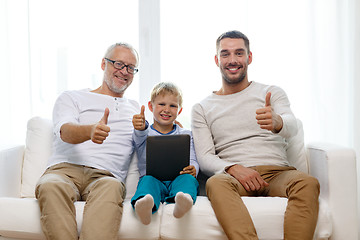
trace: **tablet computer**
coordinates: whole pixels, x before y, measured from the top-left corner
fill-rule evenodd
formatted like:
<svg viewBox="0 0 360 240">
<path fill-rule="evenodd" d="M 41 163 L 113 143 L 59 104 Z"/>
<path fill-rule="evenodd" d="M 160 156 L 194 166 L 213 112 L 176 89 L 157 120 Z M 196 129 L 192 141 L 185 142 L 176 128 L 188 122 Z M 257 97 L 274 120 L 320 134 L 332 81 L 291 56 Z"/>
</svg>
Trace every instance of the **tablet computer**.
<svg viewBox="0 0 360 240">
<path fill-rule="evenodd" d="M 146 154 L 146 175 L 150 175 L 156 178 L 161 181 L 171 181 L 175 179 L 180 173 L 184 167 L 188 166 L 190 161 L 190 135 L 184 134 L 178 135 L 165 135 L 149 136 L 147 137 Z"/>
</svg>

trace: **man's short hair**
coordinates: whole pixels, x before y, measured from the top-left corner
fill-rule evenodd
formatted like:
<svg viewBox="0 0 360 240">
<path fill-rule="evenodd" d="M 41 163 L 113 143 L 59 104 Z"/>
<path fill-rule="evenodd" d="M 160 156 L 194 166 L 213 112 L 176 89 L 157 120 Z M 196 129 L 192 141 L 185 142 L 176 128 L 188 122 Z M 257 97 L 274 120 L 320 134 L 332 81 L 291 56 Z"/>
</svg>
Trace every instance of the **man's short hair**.
<svg viewBox="0 0 360 240">
<path fill-rule="evenodd" d="M 182 93 L 180 89 L 173 83 L 169 82 L 161 82 L 159 83 L 152 88 L 150 100 L 152 102 L 154 102 L 155 98 L 160 95 L 169 94 L 176 96 L 178 99 L 179 107 L 182 107 L 183 100 L 182 97 Z"/>
<path fill-rule="evenodd" d="M 118 46 L 127 48 L 128 49 L 133 53 L 136 59 L 136 65 L 134 66 L 138 66 L 139 60 L 139 56 L 136 50 L 132 47 L 133 46 L 129 44 L 124 42 L 120 42 L 116 43 L 110 46 L 105 53 L 104 58 L 108 58 L 111 53 L 115 47 L 119 47 Z"/>
<path fill-rule="evenodd" d="M 233 31 L 228 31 L 224 33 L 219 36 L 216 42 L 216 52 L 218 53 L 219 48 L 220 46 L 220 42 L 221 40 L 226 38 L 239 39 L 243 39 L 245 44 L 246 49 L 247 47 L 247 52 L 249 55 L 250 51 L 250 45 L 249 40 L 246 35 L 241 32 L 236 30 L 231 30 Z"/>
</svg>

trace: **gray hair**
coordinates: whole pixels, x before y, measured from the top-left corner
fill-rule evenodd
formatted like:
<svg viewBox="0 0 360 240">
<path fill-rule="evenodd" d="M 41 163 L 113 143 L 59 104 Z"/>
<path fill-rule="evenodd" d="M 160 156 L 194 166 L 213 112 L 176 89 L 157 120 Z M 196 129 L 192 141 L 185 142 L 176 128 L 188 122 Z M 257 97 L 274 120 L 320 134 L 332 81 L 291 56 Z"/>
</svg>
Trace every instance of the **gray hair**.
<svg viewBox="0 0 360 240">
<path fill-rule="evenodd" d="M 139 61 L 139 57 L 138 53 L 135 49 L 135 48 L 131 47 L 133 46 L 129 44 L 124 42 L 118 42 L 120 43 L 116 43 L 110 46 L 105 53 L 104 57 L 107 57 L 108 58 L 110 54 L 113 50 L 115 48 L 119 46 L 122 47 L 124 47 L 130 50 L 134 55 L 136 59 L 136 66 L 138 66 Z"/>
</svg>

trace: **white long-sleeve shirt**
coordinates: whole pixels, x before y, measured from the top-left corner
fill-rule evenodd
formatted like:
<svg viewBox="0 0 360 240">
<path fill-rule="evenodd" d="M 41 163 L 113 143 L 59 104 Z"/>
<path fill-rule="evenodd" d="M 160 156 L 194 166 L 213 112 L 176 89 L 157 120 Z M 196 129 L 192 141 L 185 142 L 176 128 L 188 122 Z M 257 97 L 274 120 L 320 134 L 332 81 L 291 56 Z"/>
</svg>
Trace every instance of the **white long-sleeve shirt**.
<svg viewBox="0 0 360 240">
<path fill-rule="evenodd" d="M 261 165 L 289 166 L 286 155 L 286 148 L 287 144 L 284 140 L 297 133 L 297 124 L 296 119 L 291 110 L 289 101 L 285 93 L 281 88 L 274 86 L 269 86 L 255 82 L 251 82 L 249 86 L 240 92 L 229 95 L 220 95 L 212 94 L 200 102 L 194 105 L 192 111 L 192 130 L 197 157 L 200 165 L 200 169 L 209 175 L 221 172 L 227 167 L 235 164 L 239 164 L 247 167 Z M 274 111 L 281 116 L 283 123 L 283 128 L 279 133 L 275 134 L 268 130 L 261 129 L 256 120 L 256 110 L 265 107 L 265 97 L 268 92 L 271 92 L 271 105 Z"/>
<path fill-rule="evenodd" d="M 129 165 L 134 148 L 132 140 L 133 127 L 132 122 L 132 117 L 140 111 L 139 104 L 135 101 L 124 98 L 112 97 L 107 95 L 90 92 L 89 88 L 78 91 L 66 91 L 59 96 L 55 104 L 53 112 L 54 135 L 53 148 L 53 153 L 48 162 L 48 167 L 63 162 L 86 166 L 109 171 L 117 178 L 124 182 L 127 175 Z M 102 144 L 98 144 L 94 143 L 90 140 L 77 144 L 70 144 L 63 141 L 60 137 L 60 129 L 63 124 L 70 123 L 85 125 L 98 123 L 103 116 L 106 106 L 110 111 L 107 124 L 110 128 L 109 135 Z"/>
</svg>

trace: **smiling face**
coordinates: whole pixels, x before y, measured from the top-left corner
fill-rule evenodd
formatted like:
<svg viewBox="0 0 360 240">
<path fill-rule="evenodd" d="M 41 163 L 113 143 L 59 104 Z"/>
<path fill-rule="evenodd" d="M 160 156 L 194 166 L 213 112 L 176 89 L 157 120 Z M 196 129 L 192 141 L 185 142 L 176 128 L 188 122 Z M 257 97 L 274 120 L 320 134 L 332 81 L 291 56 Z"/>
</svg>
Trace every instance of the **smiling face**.
<svg viewBox="0 0 360 240">
<path fill-rule="evenodd" d="M 107 94 L 111 96 L 118 96 L 122 97 L 125 91 L 130 85 L 132 82 L 134 75 L 127 72 L 127 68 L 125 67 L 120 70 L 115 68 L 112 63 L 103 59 L 101 67 L 104 71 L 103 83 L 103 87 Z M 116 46 L 106 57 L 112 60 L 122 62 L 127 65 L 136 66 L 137 60 L 133 52 L 129 49 L 125 47 L 121 46 Z"/>
<path fill-rule="evenodd" d="M 179 105 L 179 99 L 176 95 L 166 92 L 157 96 L 156 96 L 154 100 L 149 102 L 148 105 L 150 110 L 153 114 L 154 122 L 153 127 L 157 130 L 162 133 L 166 133 L 170 132 L 173 128 L 174 121 L 176 120 L 177 116 L 181 113 L 182 109 Z"/>
<path fill-rule="evenodd" d="M 231 85 L 244 84 L 244 85 L 248 84 L 247 73 L 247 69 L 252 60 L 252 54 L 250 51 L 248 54 L 248 49 L 246 48 L 244 40 L 240 38 L 225 38 L 220 41 L 218 52 L 215 57 L 215 61 L 217 65 L 220 69 L 221 75 L 222 73 L 223 84 Z"/>
</svg>

